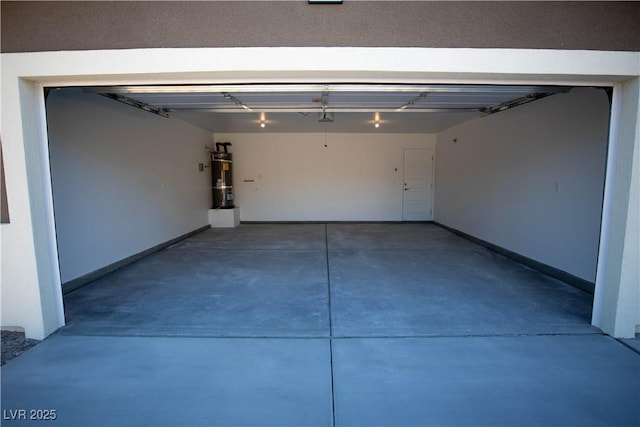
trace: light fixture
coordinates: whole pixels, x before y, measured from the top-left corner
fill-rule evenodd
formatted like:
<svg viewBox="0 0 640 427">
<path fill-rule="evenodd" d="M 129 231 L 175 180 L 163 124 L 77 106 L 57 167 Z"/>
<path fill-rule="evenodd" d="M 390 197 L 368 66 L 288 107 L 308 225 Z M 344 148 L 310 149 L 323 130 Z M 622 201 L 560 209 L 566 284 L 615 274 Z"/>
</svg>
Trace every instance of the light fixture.
<svg viewBox="0 0 640 427">
<path fill-rule="evenodd" d="M 374 122 L 373 120 L 374 126 L 375 128 L 379 128 L 381 123 L 380 116 L 379 112 L 376 112 L 374 116 Z"/>
<path fill-rule="evenodd" d="M 261 128 L 265 128 L 267 123 L 269 123 L 269 121 L 267 121 L 266 116 L 264 112 L 262 112 L 261 111 L 260 116 L 259 124 Z"/>
</svg>

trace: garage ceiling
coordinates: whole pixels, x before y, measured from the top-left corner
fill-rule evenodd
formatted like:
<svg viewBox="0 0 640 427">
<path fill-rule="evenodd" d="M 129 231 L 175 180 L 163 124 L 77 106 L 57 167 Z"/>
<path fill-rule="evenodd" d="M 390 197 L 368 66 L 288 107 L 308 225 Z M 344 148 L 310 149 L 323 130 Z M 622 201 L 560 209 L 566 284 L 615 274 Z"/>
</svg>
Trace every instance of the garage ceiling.
<svg viewBox="0 0 640 427">
<path fill-rule="evenodd" d="M 434 133 L 476 117 L 498 112 L 560 92 L 566 92 L 571 88 L 552 86 L 447 85 L 322 84 L 260 84 L 224 85 L 119 86 L 85 88 L 85 92 L 97 93 L 144 110 L 186 121 L 205 129 L 219 133 L 247 132 L 353 132 Z"/>
</svg>

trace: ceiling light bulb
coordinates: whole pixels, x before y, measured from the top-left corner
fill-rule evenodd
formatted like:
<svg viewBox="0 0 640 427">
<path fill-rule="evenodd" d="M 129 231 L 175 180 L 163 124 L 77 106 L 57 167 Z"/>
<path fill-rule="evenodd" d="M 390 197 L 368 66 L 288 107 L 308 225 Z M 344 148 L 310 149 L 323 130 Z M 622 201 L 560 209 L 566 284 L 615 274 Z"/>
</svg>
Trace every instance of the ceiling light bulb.
<svg viewBox="0 0 640 427">
<path fill-rule="evenodd" d="M 266 124 L 263 122 L 264 123 L 260 123 L 260 127 L 263 128 L 265 128 Z"/>
<path fill-rule="evenodd" d="M 380 123 L 375 122 L 377 123 L 374 124 L 375 128 L 379 128 L 380 127 Z"/>
</svg>

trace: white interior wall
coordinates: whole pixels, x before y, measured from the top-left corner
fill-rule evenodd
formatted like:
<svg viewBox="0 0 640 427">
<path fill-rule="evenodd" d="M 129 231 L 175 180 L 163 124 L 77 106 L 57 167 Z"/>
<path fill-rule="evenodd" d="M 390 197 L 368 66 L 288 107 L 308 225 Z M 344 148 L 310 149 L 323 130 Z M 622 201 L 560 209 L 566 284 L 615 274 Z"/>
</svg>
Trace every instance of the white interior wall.
<svg viewBox="0 0 640 427">
<path fill-rule="evenodd" d="M 53 91 L 47 101 L 47 114 L 55 215 L 61 277 L 63 283 L 86 274 L 208 224 L 207 211 L 211 202 L 209 173 L 198 171 L 198 163 L 206 162 L 205 144 L 211 144 L 212 134 L 176 119 L 168 119 L 133 108 L 94 94 L 84 94 L 78 90 Z"/>
<path fill-rule="evenodd" d="M 436 182 L 436 221 L 589 281 L 595 282 L 602 207 L 609 112 L 609 101 L 604 91 L 596 89 L 574 89 L 570 93 L 554 95 L 517 108 L 467 122 L 444 131 L 437 135 Z"/>
<path fill-rule="evenodd" d="M 234 169 L 234 190 L 242 221 L 357 221 L 361 220 L 378 221 L 402 221 L 403 173 L 403 149 L 408 148 L 434 149 L 436 135 L 428 134 L 322 133 L 237 133 L 237 134 L 215 134 L 216 142 L 230 141 L 234 145 L 229 149 L 233 153 Z"/>
</svg>

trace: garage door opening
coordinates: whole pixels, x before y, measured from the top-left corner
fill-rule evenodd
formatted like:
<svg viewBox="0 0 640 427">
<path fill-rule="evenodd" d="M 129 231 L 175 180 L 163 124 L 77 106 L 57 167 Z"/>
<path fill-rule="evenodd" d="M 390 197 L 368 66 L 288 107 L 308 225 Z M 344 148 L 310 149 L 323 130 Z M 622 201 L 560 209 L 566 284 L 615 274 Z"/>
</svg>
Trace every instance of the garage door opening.
<svg viewBox="0 0 640 427">
<path fill-rule="evenodd" d="M 416 236 L 436 239 L 441 226 L 503 251 L 586 289 L 595 282 L 610 106 L 605 90 L 548 86 L 412 85 L 345 87 L 333 93 L 327 84 L 310 87 L 280 85 L 265 91 L 264 86 L 210 87 L 149 87 L 61 88 L 48 92 L 47 105 L 52 181 L 62 287 L 68 292 L 155 250 L 208 227 L 207 213 L 211 206 L 209 150 L 216 142 L 231 141 L 234 155 L 235 195 L 244 226 L 281 222 L 316 223 L 323 246 L 303 249 L 321 252 L 331 266 L 331 237 L 340 236 L 340 223 L 401 223 L 405 221 L 429 221 L 437 224 L 394 224 L 405 227 L 377 236 L 384 241 L 411 229 Z M 411 177 L 421 177 L 429 190 L 416 216 L 407 216 Z M 225 258 L 224 250 L 216 248 L 210 259 L 213 264 Z M 209 230 L 204 235 L 224 235 L 238 231 Z M 398 273 L 400 278 L 418 267 L 411 264 Z M 424 162 L 425 175 L 410 171 Z M 417 250 L 424 255 L 432 249 L 402 248 L 397 250 Z M 505 324 L 511 321 L 504 312 L 498 318 Z M 372 248 L 339 248 L 363 252 Z M 125 279 L 119 290 L 128 293 Z M 372 258 L 370 266 L 385 264 Z M 461 265 L 473 263 L 462 256 Z M 440 239 L 456 239 L 445 233 Z M 330 115 L 334 121 L 320 120 Z"/>
</svg>

